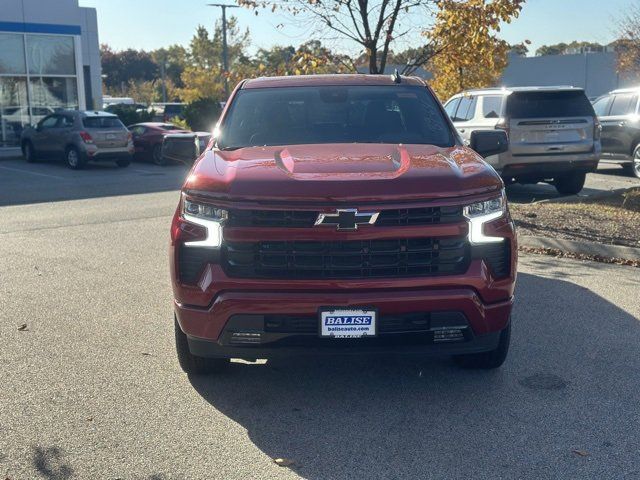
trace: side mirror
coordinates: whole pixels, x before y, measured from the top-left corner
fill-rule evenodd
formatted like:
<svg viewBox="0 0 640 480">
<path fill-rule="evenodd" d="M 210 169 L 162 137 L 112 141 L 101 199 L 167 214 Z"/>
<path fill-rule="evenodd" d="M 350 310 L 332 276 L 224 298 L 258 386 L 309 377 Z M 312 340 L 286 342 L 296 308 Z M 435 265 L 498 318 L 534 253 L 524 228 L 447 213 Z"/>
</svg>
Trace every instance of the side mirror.
<svg viewBox="0 0 640 480">
<path fill-rule="evenodd" d="M 190 165 L 199 157 L 201 151 L 197 135 L 188 133 L 174 134 L 169 134 L 164 136 L 162 146 L 162 156 L 166 159 L 181 162 Z"/>
<path fill-rule="evenodd" d="M 506 152 L 509 146 L 506 132 L 498 130 L 491 130 L 489 131 L 474 131 L 471 133 L 470 144 L 470 148 L 475 151 L 484 158 Z"/>
</svg>

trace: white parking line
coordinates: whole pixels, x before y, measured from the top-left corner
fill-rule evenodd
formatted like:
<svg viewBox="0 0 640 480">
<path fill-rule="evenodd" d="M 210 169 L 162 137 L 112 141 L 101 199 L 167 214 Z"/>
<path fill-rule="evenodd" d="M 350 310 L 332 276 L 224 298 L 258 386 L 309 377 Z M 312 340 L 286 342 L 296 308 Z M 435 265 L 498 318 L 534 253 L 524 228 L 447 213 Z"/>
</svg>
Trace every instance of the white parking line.
<svg viewBox="0 0 640 480">
<path fill-rule="evenodd" d="M 62 180 L 66 180 L 66 178 L 54 175 L 47 174 L 35 172 L 30 171 L 21 169 L 14 168 L 2 166 L 0 166 L 0 169 L 8 170 L 28 174 L 45 177 L 58 179 Z"/>
</svg>

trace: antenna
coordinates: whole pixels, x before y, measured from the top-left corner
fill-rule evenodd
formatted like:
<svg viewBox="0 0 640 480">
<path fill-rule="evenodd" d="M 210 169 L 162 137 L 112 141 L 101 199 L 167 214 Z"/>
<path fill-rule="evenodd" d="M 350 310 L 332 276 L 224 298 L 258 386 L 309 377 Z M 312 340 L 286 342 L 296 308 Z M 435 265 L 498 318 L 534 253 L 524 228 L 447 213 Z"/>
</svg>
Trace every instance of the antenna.
<svg viewBox="0 0 640 480">
<path fill-rule="evenodd" d="M 393 83 L 400 84 L 401 82 L 401 77 L 399 73 L 397 68 L 396 68 L 393 75 L 392 76 L 392 80 L 395 82 Z"/>
</svg>

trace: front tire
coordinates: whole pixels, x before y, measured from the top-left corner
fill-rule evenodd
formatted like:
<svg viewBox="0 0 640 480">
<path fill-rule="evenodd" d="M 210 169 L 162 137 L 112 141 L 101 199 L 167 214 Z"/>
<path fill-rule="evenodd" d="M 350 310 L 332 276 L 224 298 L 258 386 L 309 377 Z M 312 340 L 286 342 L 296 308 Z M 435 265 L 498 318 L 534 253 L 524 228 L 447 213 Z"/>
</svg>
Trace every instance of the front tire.
<svg viewBox="0 0 640 480">
<path fill-rule="evenodd" d="M 82 157 L 80 153 L 76 147 L 71 146 L 66 149 L 65 154 L 65 162 L 70 169 L 76 170 L 84 168 L 86 164 L 86 160 Z"/>
<path fill-rule="evenodd" d="M 511 321 L 509 321 L 509 325 L 500 333 L 500 337 L 498 345 L 496 349 L 486 352 L 471 354 L 460 355 L 454 356 L 455 363 L 460 367 L 470 369 L 482 369 L 487 370 L 499 368 L 506 360 L 510 344 L 511 330 Z"/>
<path fill-rule="evenodd" d="M 35 163 L 37 160 L 37 155 L 32 143 L 28 141 L 23 144 L 23 155 L 27 163 Z"/>
<path fill-rule="evenodd" d="M 166 159 L 163 157 L 162 152 L 162 147 L 161 145 L 157 145 L 153 148 L 152 155 L 152 161 L 155 165 L 162 166 L 166 165 Z"/>
<path fill-rule="evenodd" d="M 554 179 L 554 185 L 557 191 L 562 195 L 575 195 L 579 193 L 583 188 L 586 180 L 586 173 L 572 173 Z"/>
<path fill-rule="evenodd" d="M 176 350 L 179 364 L 183 371 L 188 374 L 204 375 L 221 372 L 229 365 L 230 360 L 225 358 L 211 358 L 199 357 L 192 354 L 189 349 L 188 342 L 186 334 L 182 331 L 177 321 L 174 316 L 174 323 Z"/>
<path fill-rule="evenodd" d="M 640 179 L 640 144 L 635 149 L 633 155 L 632 163 L 624 166 L 625 171 L 628 175 L 633 176 Z"/>
</svg>

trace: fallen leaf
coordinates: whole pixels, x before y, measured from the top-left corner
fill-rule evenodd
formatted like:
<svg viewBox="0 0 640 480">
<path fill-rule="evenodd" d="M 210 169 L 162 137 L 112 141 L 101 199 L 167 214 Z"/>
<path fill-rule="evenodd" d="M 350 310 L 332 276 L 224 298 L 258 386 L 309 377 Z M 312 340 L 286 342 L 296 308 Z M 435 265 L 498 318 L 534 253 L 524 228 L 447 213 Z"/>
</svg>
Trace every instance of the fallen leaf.
<svg viewBox="0 0 640 480">
<path fill-rule="evenodd" d="M 93 417 L 88 417 L 86 420 L 90 422 L 94 421 L 93 420 Z"/>
<path fill-rule="evenodd" d="M 27 324 L 25 323 L 18 327 L 18 331 L 27 331 L 28 329 Z"/>
<path fill-rule="evenodd" d="M 278 466 L 285 467 L 291 466 L 295 464 L 296 463 L 292 460 L 284 458 L 278 458 L 274 459 L 274 461 Z"/>
<path fill-rule="evenodd" d="M 153 354 L 146 352 L 142 352 L 142 355 L 145 356 L 153 356 Z"/>
<path fill-rule="evenodd" d="M 585 457 L 589 455 L 589 453 L 585 451 L 581 450 L 572 450 L 572 452 L 582 457 Z"/>
</svg>

